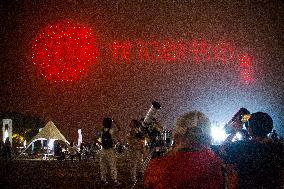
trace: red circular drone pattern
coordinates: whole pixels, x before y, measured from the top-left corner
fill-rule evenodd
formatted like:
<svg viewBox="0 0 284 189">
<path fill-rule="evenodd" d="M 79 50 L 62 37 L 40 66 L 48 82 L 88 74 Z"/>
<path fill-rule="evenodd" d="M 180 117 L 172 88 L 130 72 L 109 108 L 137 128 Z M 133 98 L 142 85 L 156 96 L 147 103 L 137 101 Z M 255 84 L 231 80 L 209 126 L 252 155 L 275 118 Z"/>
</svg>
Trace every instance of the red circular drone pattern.
<svg viewBox="0 0 284 189">
<path fill-rule="evenodd" d="M 49 80 L 55 82 L 65 82 L 74 81 L 80 78 L 80 76 L 86 72 L 90 65 L 96 60 L 97 56 L 97 51 L 95 47 L 95 39 L 91 29 L 88 27 L 81 24 L 76 23 L 70 20 L 64 20 L 55 23 L 44 28 L 41 33 L 36 36 L 32 43 L 32 61 L 42 75 Z"/>
</svg>

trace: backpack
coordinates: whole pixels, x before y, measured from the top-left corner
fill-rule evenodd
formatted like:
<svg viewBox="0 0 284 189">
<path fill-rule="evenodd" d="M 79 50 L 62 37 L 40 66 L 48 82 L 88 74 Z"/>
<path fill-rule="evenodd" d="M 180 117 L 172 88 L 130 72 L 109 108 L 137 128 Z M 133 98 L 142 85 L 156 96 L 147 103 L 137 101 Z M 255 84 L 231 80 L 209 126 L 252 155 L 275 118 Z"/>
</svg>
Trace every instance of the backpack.
<svg viewBox="0 0 284 189">
<path fill-rule="evenodd" d="M 103 149 L 109 149 L 113 147 L 113 142 L 112 137 L 109 131 L 103 131 L 102 138 L 102 145 Z"/>
</svg>

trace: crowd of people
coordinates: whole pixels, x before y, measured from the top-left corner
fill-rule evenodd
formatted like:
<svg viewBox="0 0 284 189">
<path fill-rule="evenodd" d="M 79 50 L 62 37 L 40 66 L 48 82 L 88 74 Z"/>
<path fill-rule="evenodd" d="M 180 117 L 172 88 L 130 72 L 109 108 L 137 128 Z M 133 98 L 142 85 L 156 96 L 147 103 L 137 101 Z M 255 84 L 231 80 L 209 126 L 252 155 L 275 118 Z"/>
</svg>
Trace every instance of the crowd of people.
<svg viewBox="0 0 284 189">
<path fill-rule="evenodd" d="M 241 108 L 233 117 L 225 127 L 229 136 L 223 143 L 213 150 L 211 144 L 211 127 L 209 118 L 203 113 L 199 111 L 194 111 L 188 112 L 178 118 L 173 133 L 174 145 L 168 149 L 166 154 L 154 156 L 155 148 L 160 146 L 155 142 L 147 151 L 144 142 L 146 138 L 152 135 L 144 135 L 140 128 L 143 128 L 143 122 L 136 120 L 131 120 L 129 127 L 130 131 L 127 138 L 130 175 L 132 182 L 136 184 L 139 171 L 143 176 L 144 184 L 145 188 L 165 189 L 182 188 L 269 188 L 284 188 L 284 145 L 277 139 L 279 139 L 273 130 L 273 120 L 269 114 L 262 112 L 250 113 L 246 108 Z M 103 124 L 106 135 L 102 141 L 109 141 L 103 146 L 102 155 L 100 159 L 101 173 L 101 177 L 103 184 L 109 184 L 105 176 L 107 171 L 106 165 L 109 164 L 112 179 L 116 185 L 119 185 L 117 178 L 116 160 L 113 154 L 113 149 L 112 132 L 109 133 L 111 126 L 111 118 L 105 118 L 109 120 L 109 126 Z M 242 135 L 242 140 L 233 140 L 238 132 Z"/>
<path fill-rule="evenodd" d="M 158 142 L 159 134 L 161 128 L 156 127 L 147 126 L 146 131 L 142 120 L 131 120 L 129 126 L 130 131 L 127 136 L 127 155 L 131 181 L 135 184 L 139 178 L 144 180 L 145 188 L 161 188 L 165 189 L 170 188 L 252 188 L 279 188 L 283 187 L 284 175 L 284 148 L 282 143 L 278 139 L 277 133 L 273 129 L 273 119 L 266 113 L 262 112 L 250 113 L 246 108 L 241 108 L 232 118 L 224 128 L 229 135 L 225 141 L 219 146 L 213 150 L 211 144 L 211 127 L 209 118 L 203 113 L 199 111 L 194 111 L 188 112 L 178 118 L 172 134 L 174 143 L 170 148 L 166 148 L 167 153 L 158 153 L 162 150 L 155 150 L 161 147 L 160 142 Z M 114 136 L 118 134 L 121 129 L 118 123 L 111 118 L 106 117 L 103 121 L 103 125 L 101 139 L 99 143 L 100 148 L 96 151 L 99 158 L 101 181 L 104 186 L 110 185 L 119 186 L 116 153 L 115 149 L 120 145 L 114 141 Z M 72 162 L 77 156 L 80 161 L 83 150 L 78 151 L 72 141 L 68 149 Z M 242 136 L 242 140 L 233 141 L 238 132 Z M 148 148 L 146 148 L 145 143 L 146 138 L 148 142 Z M 153 117 L 152 126 L 157 122 Z M 110 174 L 110 178 L 106 177 Z"/>
<path fill-rule="evenodd" d="M 211 137 L 211 125 L 208 116 L 199 111 L 190 111 L 178 117 L 172 132 L 173 143 L 166 142 L 160 134 L 162 129 L 155 118 L 147 125 L 141 120 L 135 119 L 131 120 L 128 126 L 129 130 L 128 134 L 125 138 L 127 142 L 127 148 L 119 141 L 114 140 L 120 132 L 121 128 L 117 121 L 107 117 L 102 120 L 101 140 L 97 140 L 91 144 L 83 144 L 78 148 L 73 141 L 67 146 L 64 153 L 61 143 L 55 143 L 54 153 L 55 157 L 61 161 L 68 157 L 73 162 L 75 158 L 80 161 L 83 159 L 96 158 L 99 160 L 101 181 L 103 186 L 118 186 L 121 184 L 118 178 L 119 170 L 117 170 L 117 158 L 116 154 L 126 150 L 127 158 L 127 163 L 129 167 L 130 177 L 134 187 L 138 180 L 143 181 L 145 188 L 151 189 L 198 188 L 226 188 L 230 189 L 239 188 L 284 188 L 284 145 L 280 140 L 273 126 L 273 120 L 269 114 L 262 112 L 251 113 L 246 108 L 241 108 L 232 118 L 224 128 L 229 135 L 223 143 L 213 148 Z M 11 158 L 11 150 L 8 139 L 5 144 L 1 144 L 1 156 L 7 159 Z M 241 140 L 234 140 L 238 132 L 242 136 Z M 147 146 L 144 144 L 147 140 Z"/>
<path fill-rule="evenodd" d="M 233 117 L 227 126 L 227 130 L 230 134 L 228 138 L 217 150 L 213 151 L 210 146 L 211 139 L 210 132 L 210 123 L 208 117 L 201 112 L 197 111 L 188 112 L 177 119 L 173 134 L 175 142 L 175 148 L 167 155 L 160 158 L 152 159 L 148 165 L 144 177 L 144 183 L 146 188 L 161 188 L 165 189 L 170 188 L 242 188 L 284 188 L 284 153 L 283 144 L 276 139 L 268 136 L 271 132 L 273 128 L 273 120 L 267 113 L 261 112 L 251 113 L 242 107 Z M 239 132 L 248 134 L 242 140 L 234 141 L 233 138 Z"/>
<path fill-rule="evenodd" d="M 269 114 L 262 112 L 250 113 L 247 109 L 241 108 L 232 118 L 225 127 L 229 136 L 223 143 L 216 148 L 212 149 L 211 130 L 210 119 L 203 113 L 199 111 L 194 111 L 188 112 L 178 118 L 172 133 L 174 142 L 172 146 L 168 148 L 166 153 L 155 155 L 156 148 L 160 147 L 159 142 L 157 142 L 158 134 L 154 138 L 149 131 L 143 133 L 143 121 L 132 119 L 129 125 L 130 130 L 127 139 L 128 146 L 127 150 L 129 162 L 128 162 L 131 180 L 134 186 L 138 178 L 144 181 L 145 188 L 161 188 L 165 189 L 180 188 L 270 188 L 284 188 L 284 146 L 273 129 L 273 120 Z M 117 178 L 118 171 L 116 167 L 116 158 L 114 154 L 114 146 L 113 135 L 121 130 L 118 125 L 115 130 L 110 117 L 103 120 L 102 149 L 100 153 L 101 180 L 104 185 L 110 185 L 106 176 L 109 171 L 115 187 L 120 184 Z M 238 132 L 242 136 L 242 140 L 234 140 Z M 150 145 L 146 148 L 145 143 L 146 137 Z"/>
</svg>

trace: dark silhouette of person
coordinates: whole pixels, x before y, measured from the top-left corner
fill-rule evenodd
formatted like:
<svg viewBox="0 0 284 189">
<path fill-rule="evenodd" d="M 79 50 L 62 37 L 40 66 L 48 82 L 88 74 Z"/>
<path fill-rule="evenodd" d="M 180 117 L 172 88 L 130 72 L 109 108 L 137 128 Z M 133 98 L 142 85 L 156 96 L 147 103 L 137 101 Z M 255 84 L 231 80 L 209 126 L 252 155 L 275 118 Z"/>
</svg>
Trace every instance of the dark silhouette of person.
<svg viewBox="0 0 284 189">
<path fill-rule="evenodd" d="M 1 141 L 0 146 L 0 159 L 4 158 L 4 145 L 5 145 L 3 141 Z"/>
<path fill-rule="evenodd" d="M 57 160 L 61 161 L 65 159 L 65 155 L 62 150 L 62 147 L 60 143 L 56 143 L 54 150 L 54 154 L 57 159 Z"/>
<path fill-rule="evenodd" d="M 11 143 L 9 139 L 10 138 L 6 138 L 3 148 L 3 155 L 4 159 L 9 160 L 11 159 L 12 155 L 12 150 Z"/>
<path fill-rule="evenodd" d="M 283 162 L 284 154 L 283 156 L 284 149 L 282 144 L 273 142 L 274 141 L 267 136 L 271 131 L 273 127 L 273 120 L 267 113 L 259 112 L 251 114 L 248 122 L 247 131 L 250 136 L 250 140 L 242 140 L 230 143 L 224 146 L 224 150 L 222 156 L 224 160 L 227 164 L 231 164 L 235 166 L 238 176 L 238 188 L 245 189 L 274 188 L 280 188 L 283 178 L 282 171 L 284 167 Z"/>
<path fill-rule="evenodd" d="M 278 135 L 275 129 L 274 129 L 271 134 L 271 138 L 275 141 L 278 141 L 279 140 Z"/>
<path fill-rule="evenodd" d="M 117 123 L 117 122 L 112 119 L 108 117 L 105 117 L 103 121 L 102 142 L 101 141 L 102 148 L 100 151 L 100 166 L 101 180 L 103 185 L 108 185 L 107 176 L 109 168 L 110 170 L 110 174 L 115 186 L 122 184 L 118 181 L 117 176 L 117 171 L 116 158 L 114 150 L 114 144 L 113 135 L 114 135 L 120 131 L 120 127 Z M 117 127 L 113 127 L 114 124 Z"/>
</svg>

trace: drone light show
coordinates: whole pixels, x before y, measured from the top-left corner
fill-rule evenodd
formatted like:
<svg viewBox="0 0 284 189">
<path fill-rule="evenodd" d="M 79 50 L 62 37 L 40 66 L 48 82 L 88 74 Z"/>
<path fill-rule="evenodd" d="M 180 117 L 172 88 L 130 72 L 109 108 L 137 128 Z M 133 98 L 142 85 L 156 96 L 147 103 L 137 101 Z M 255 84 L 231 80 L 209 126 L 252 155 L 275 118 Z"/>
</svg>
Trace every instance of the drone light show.
<svg viewBox="0 0 284 189">
<path fill-rule="evenodd" d="M 124 42 L 113 42 L 111 46 L 112 57 L 114 61 L 124 62 L 129 63 L 132 61 L 137 62 L 145 62 L 160 63 L 164 62 L 169 63 L 186 62 L 186 60 L 191 60 L 188 62 L 193 62 L 196 64 L 200 64 L 201 62 L 220 63 L 222 64 L 237 63 L 239 67 L 239 78 L 241 83 L 248 84 L 253 81 L 252 74 L 253 73 L 251 57 L 247 54 L 240 54 L 236 53 L 232 45 L 228 43 L 222 42 L 214 44 L 211 44 L 205 41 L 198 40 L 182 41 L 183 40 L 171 41 L 168 40 L 164 41 L 146 41 L 140 40 L 133 43 L 128 41 Z"/>
<path fill-rule="evenodd" d="M 86 72 L 90 64 L 94 63 L 97 57 L 97 51 L 95 47 L 95 38 L 90 28 L 81 24 L 79 24 L 69 20 L 65 20 L 46 26 L 37 36 L 33 41 L 32 45 L 32 49 L 33 53 L 32 58 L 33 63 L 38 69 L 41 75 L 49 80 L 54 82 L 73 81 L 77 80 L 82 74 Z"/>
<path fill-rule="evenodd" d="M 69 20 L 62 20 L 47 26 L 36 36 L 32 43 L 32 62 L 37 68 L 40 74 L 52 82 L 70 82 L 78 80 L 88 69 L 90 65 L 95 63 L 99 55 L 100 48 L 96 47 L 95 38 L 91 28 L 82 24 Z M 204 40 L 146 40 L 120 41 L 114 40 L 108 47 L 113 61 L 129 63 L 133 62 L 170 63 L 186 62 L 188 63 L 199 64 L 202 62 L 210 62 L 223 64 L 234 63 L 239 65 L 239 79 L 241 83 L 248 84 L 253 81 L 252 74 L 253 73 L 251 57 L 247 54 L 238 53 L 233 45 L 223 42 L 210 43 Z"/>
</svg>

